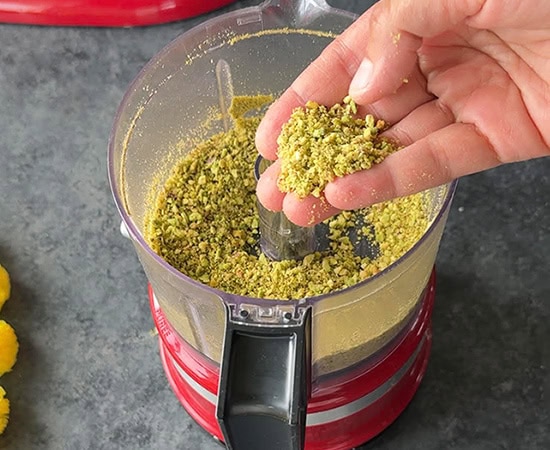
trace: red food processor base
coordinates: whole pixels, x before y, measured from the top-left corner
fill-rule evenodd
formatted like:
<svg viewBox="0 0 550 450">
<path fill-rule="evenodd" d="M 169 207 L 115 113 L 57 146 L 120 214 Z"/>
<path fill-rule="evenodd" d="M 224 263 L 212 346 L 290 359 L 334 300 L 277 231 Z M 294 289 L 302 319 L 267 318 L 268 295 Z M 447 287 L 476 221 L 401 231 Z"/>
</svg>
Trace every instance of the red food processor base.
<svg viewBox="0 0 550 450">
<path fill-rule="evenodd" d="M 431 347 L 431 318 L 435 294 L 435 270 L 424 292 L 418 309 L 405 331 L 399 335 L 378 354 L 368 358 L 368 362 L 316 381 L 308 404 L 306 428 L 306 450 L 345 450 L 361 445 L 379 434 L 397 418 L 411 401 L 425 373 Z M 219 367 L 189 345 L 178 335 L 165 318 L 151 288 L 149 288 L 150 303 L 156 327 L 159 332 L 160 353 L 163 366 L 170 384 L 177 397 L 191 417 L 217 440 L 224 441 L 216 417 L 217 395 L 219 377 Z"/>
</svg>

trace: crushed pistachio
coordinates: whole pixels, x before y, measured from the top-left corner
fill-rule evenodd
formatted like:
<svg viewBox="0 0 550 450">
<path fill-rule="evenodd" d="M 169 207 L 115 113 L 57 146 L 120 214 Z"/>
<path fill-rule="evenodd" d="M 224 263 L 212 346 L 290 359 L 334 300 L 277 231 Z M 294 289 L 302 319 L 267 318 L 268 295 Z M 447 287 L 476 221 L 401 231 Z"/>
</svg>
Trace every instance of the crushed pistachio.
<svg viewBox="0 0 550 450">
<path fill-rule="evenodd" d="M 278 157 L 281 162 L 281 172 L 277 183 L 282 192 L 293 192 L 300 198 L 310 195 L 320 198 L 326 185 L 336 178 L 358 171 L 368 169 L 374 164 L 380 163 L 384 158 L 399 149 L 397 144 L 379 135 L 386 128 L 386 122 L 377 120 L 370 114 L 363 118 L 357 117 L 357 106 L 348 95 L 342 103 L 338 103 L 329 108 L 311 101 L 307 102 L 305 106 L 296 108 L 288 121 L 283 126 L 277 141 L 278 145 Z"/>
<path fill-rule="evenodd" d="M 273 95 L 257 95 L 255 96 L 235 96 L 232 100 L 231 104 L 229 108 L 229 113 L 233 119 L 238 120 L 242 118 L 249 112 L 257 109 L 273 101 Z"/>
<path fill-rule="evenodd" d="M 392 40 L 393 44 L 397 45 L 401 38 L 401 33 L 399 32 L 392 34 Z"/>
<path fill-rule="evenodd" d="M 351 286 L 379 272 L 403 255 L 422 236 L 428 225 L 419 194 L 351 212 L 343 212 L 324 222 L 327 232 L 328 245 L 321 250 L 307 255 L 301 260 L 270 261 L 259 249 L 259 219 L 255 191 L 254 164 L 258 154 L 254 143 L 255 133 L 261 117 L 243 117 L 248 109 L 260 107 L 266 99 L 256 102 L 246 97 L 236 97 L 230 111 L 235 115 L 234 128 L 215 135 L 201 143 L 184 157 L 174 168 L 155 204 L 146 226 L 146 237 L 152 249 L 174 267 L 194 279 L 225 292 L 246 296 L 277 299 L 299 299 L 328 293 Z M 368 130 L 376 134 L 384 125 L 368 118 Z M 364 242 L 371 252 L 357 252 Z M 350 101 L 344 109 L 353 107 Z"/>
</svg>

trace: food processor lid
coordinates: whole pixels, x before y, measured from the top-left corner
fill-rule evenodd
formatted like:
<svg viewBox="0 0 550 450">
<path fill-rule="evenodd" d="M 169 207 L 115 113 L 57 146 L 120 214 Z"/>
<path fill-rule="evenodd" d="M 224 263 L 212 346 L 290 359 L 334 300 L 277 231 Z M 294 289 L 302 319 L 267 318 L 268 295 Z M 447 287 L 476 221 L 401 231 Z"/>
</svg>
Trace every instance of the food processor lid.
<svg viewBox="0 0 550 450">
<path fill-rule="evenodd" d="M 133 26 L 144 26 L 170 22 L 193 17 L 222 7 L 234 2 L 236 0 L 173 0 L 169 2 L 164 2 L 156 0 L 129 0 L 123 1 L 101 0 L 74 0 L 70 1 L 50 0 L 0 0 L 0 22 L 41 25 L 68 26 L 124 27 Z"/>
</svg>

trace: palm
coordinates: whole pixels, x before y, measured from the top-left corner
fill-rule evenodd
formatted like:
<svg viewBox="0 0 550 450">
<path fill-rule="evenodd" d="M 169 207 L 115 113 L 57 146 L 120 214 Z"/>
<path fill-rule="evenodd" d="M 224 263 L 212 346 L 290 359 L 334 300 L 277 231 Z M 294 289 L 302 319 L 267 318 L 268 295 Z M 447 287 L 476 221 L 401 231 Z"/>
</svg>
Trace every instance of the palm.
<svg viewBox="0 0 550 450">
<path fill-rule="evenodd" d="M 539 73 L 543 73 L 546 65 L 543 55 L 550 57 L 550 44 L 537 45 L 538 57 L 533 51 L 533 43 L 514 40 L 515 30 L 501 30 L 498 34 L 488 30 L 476 30 L 466 26 L 456 32 L 446 34 L 425 42 L 420 51 L 420 68 L 426 79 L 428 91 L 436 96 L 442 104 L 451 111 L 456 121 L 474 124 L 479 133 L 486 137 L 500 161 L 505 162 L 520 160 L 539 153 L 550 140 L 550 129 L 544 127 L 549 86 Z M 525 51 L 528 46 L 531 50 Z"/>
</svg>

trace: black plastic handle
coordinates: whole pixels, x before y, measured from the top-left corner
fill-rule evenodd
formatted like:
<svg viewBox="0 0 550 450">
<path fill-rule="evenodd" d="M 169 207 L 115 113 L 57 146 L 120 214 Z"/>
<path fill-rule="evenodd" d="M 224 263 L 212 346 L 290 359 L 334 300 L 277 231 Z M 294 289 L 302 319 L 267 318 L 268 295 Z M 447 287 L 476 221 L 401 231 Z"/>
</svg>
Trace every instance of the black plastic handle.
<svg viewBox="0 0 550 450">
<path fill-rule="evenodd" d="M 237 313 L 229 306 L 218 396 L 217 417 L 227 448 L 231 450 L 299 450 L 304 449 L 307 404 L 310 392 L 311 342 L 311 308 L 305 308 L 294 314 L 287 312 L 283 313 L 284 324 L 272 324 L 258 323 L 243 308 Z"/>
</svg>

